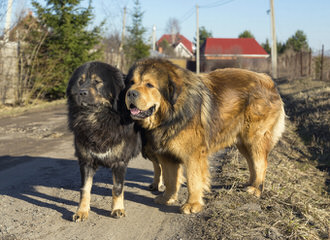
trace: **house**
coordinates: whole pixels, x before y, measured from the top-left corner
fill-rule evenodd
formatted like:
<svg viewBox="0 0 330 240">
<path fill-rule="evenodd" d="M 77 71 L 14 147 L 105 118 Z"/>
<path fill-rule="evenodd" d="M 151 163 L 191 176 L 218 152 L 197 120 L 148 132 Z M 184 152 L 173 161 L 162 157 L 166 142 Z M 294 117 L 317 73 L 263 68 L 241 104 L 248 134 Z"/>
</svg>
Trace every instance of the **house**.
<svg viewBox="0 0 330 240">
<path fill-rule="evenodd" d="M 19 20 L 17 24 L 10 29 L 10 31 L 0 37 L 0 100 L 0 104 L 7 104 L 14 105 L 22 101 L 23 93 L 25 87 L 24 83 L 26 83 L 25 79 L 26 75 L 24 75 L 22 62 L 28 58 L 22 54 L 22 46 L 24 44 L 23 40 L 28 36 L 29 30 L 38 28 L 37 19 L 33 17 L 32 12 L 28 12 L 28 14 Z"/>
<path fill-rule="evenodd" d="M 22 41 L 23 40 L 24 41 L 29 33 L 30 33 L 32 29 L 34 30 L 40 28 L 37 18 L 34 17 L 32 11 L 29 11 L 24 17 L 20 18 L 16 25 L 12 27 L 12 28 L 9 32 L 9 41 L 12 42 L 17 42 L 18 40 Z"/>
<path fill-rule="evenodd" d="M 207 38 L 201 48 L 201 57 L 206 60 L 232 60 L 240 58 L 264 59 L 269 57 L 269 55 L 258 43 L 254 38 Z"/>
<path fill-rule="evenodd" d="M 157 41 L 156 45 L 159 52 L 168 55 L 174 55 L 177 57 L 188 58 L 192 58 L 193 56 L 193 52 L 192 48 L 193 44 L 186 38 L 183 35 L 179 34 L 174 35 L 172 34 L 165 34 Z"/>
</svg>

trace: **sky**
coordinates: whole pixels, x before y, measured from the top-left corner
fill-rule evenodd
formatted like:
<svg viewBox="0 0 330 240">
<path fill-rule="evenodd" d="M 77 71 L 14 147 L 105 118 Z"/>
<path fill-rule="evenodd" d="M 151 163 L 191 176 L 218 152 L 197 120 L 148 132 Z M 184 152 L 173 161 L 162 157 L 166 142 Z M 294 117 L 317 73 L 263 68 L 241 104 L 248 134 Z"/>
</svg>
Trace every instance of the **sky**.
<svg viewBox="0 0 330 240">
<path fill-rule="evenodd" d="M 165 32 L 166 26 L 170 18 L 174 18 L 178 20 L 180 25 L 181 34 L 193 42 L 196 32 L 196 5 L 199 5 L 199 27 L 204 26 L 216 38 L 237 38 L 239 34 L 248 29 L 260 44 L 265 42 L 267 39 L 271 40 L 271 29 L 270 14 L 267 12 L 270 8 L 270 0 L 140 0 L 141 9 L 144 13 L 143 18 L 143 25 L 147 30 L 145 37 L 147 39 L 151 38 L 153 25 L 156 25 L 156 38 L 159 39 Z M 274 0 L 275 25 L 276 29 L 277 41 L 284 42 L 298 30 L 302 30 L 307 36 L 307 41 L 314 52 L 319 51 L 323 43 L 326 50 L 330 49 L 330 0 Z M 127 6 L 126 26 L 131 24 L 131 17 L 134 7 L 134 0 L 92 0 L 92 4 L 95 16 L 94 25 L 106 20 L 106 35 L 117 31 L 121 34 L 123 14 L 123 8 Z M 13 11 L 17 16 L 20 9 L 27 8 L 32 8 L 29 0 L 13 0 Z M 83 0 L 82 5 L 87 6 L 89 0 Z M 4 17 L 0 17 L 0 22 L 4 27 Z M 6 0 L 0 0 L 0 4 L 5 5 Z M 41 0 L 41 4 L 44 5 L 45 1 Z M 5 11 L 4 5 L 1 12 Z"/>
<path fill-rule="evenodd" d="M 153 24 L 156 26 L 156 35 L 158 40 L 165 31 L 166 25 L 171 17 L 179 20 L 182 35 L 193 41 L 196 33 L 196 5 L 199 5 L 199 27 L 203 26 L 217 38 L 237 38 L 239 34 L 246 30 L 251 32 L 259 43 L 264 43 L 267 38 L 271 40 L 271 25 L 270 16 L 267 12 L 270 8 L 270 0 L 140 0 L 141 9 L 144 13 L 143 18 L 143 24 L 147 29 L 147 36 L 151 36 Z M 311 48 L 315 51 L 321 49 L 323 43 L 326 49 L 330 49 L 330 0 L 274 0 L 275 25 L 276 29 L 277 41 L 284 42 L 298 30 L 303 30 L 307 37 L 308 42 Z M 106 13 L 108 17 L 109 30 L 116 30 L 121 31 L 123 11 L 125 4 L 128 9 L 127 23 L 130 24 L 131 16 L 134 6 L 134 0 L 94 0 L 93 4 L 95 8 L 95 12 L 102 13 Z"/>
</svg>

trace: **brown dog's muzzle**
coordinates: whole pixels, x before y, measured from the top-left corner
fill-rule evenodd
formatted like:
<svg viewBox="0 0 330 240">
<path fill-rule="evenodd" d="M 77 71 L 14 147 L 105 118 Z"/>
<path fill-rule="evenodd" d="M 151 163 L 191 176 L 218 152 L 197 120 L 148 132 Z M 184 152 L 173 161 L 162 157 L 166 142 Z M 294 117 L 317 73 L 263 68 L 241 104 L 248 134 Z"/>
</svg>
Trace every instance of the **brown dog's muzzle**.
<svg viewBox="0 0 330 240">
<path fill-rule="evenodd" d="M 153 106 L 149 108 L 146 110 L 139 109 L 137 105 L 138 105 L 138 101 L 141 96 L 139 91 L 135 90 L 131 89 L 133 90 L 128 90 L 128 92 L 126 94 L 126 104 L 131 113 L 131 117 L 136 120 L 140 120 L 146 118 L 150 116 L 154 113 L 155 109 L 155 106 Z"/>
<path fill-rule="evenodd" d="M 139 97 L 140 93 L 138 91 L 134 90 L 129 90 L 127 93 L 127 97 L 131 102 L 135 102 L 135 100 Z"/>
</svg>

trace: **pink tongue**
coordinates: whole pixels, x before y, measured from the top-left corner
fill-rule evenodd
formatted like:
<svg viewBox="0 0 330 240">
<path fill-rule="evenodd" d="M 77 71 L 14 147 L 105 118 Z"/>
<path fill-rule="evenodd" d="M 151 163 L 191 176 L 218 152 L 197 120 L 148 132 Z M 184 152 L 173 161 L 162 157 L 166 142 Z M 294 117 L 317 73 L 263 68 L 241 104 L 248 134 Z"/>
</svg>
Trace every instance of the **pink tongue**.
<svg viewBox="0 0 330 240">
<path fill-rule="evenodd" d="M 136 115 L 140 113 L 141 111 L 137 108 L 134 108 L 130 109 L 130 111 L 132 115 Z"/>
</svg>

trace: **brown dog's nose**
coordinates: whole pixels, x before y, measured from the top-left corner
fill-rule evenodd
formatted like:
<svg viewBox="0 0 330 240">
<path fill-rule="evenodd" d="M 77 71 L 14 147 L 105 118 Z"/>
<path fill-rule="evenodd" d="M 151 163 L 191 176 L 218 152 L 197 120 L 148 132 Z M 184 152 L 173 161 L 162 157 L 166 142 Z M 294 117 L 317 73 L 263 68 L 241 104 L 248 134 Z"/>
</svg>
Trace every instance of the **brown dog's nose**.
<svg viewBox="0 0 330 240">
<path fill-rule="evenodd" d="M 129 92 L 128 90 L 127 96 L 131 99 L 135 99 L 139 96 L 139 92 L 135 90 L 130 90 Z"/>
</svg>

